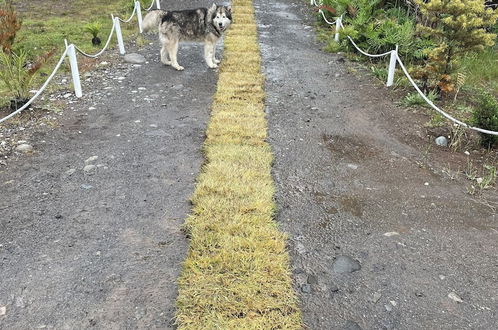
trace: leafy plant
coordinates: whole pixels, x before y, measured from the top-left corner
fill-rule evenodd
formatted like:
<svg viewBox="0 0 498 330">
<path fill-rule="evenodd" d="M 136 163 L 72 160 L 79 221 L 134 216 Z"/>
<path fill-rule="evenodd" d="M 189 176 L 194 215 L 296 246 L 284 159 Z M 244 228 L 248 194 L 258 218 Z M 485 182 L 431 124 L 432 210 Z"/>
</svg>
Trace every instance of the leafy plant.
<svg viewBox="0 0 498 330">
<path fill-rule="evenodd" d="M 428 107 L 427 103 L 418 92 L 414 92 L 405 96 L 405 97 L 402 102 L 402 105 L 409 107 L 419 106 Z M 428 99 L 432 101 L 433 102 L 436 100 L 438 95 L 436 91 L 432 90 L 434 91 L 431 91 L 426 95 Z"/>
<path fill-rule="evenodd" d="M 13 52 L 9 54 L 0 50 L 0 79 L 11 93 L 16 100 L 25 100 L 29 98 L 29 90 L 32 84 L 35 75 L 40 69 L 54 53 L 54 50 L 40 57 L 32 65 L 28 64 L 29 57 L 27 51 L 21 50 L 17 53 Z"/>
<path fill-rule="evenodd" d="M 10 0 L 8 0 L 0 9 L 0 46 L 2 51 L 6 53 L 10 53 L 17 34 L 21 27 L 21 22 L 17 19 L 17 14 L 14 9 Z"/>
<path fill-rule="evenodd" d="M 101 44 L 101 41 L 98 35 L 100 32 L 102 28 L 102 25 L 98 22 L 91 22 L 93 23 L 89 23 L 85 26 L 85 30 L 90 33 L 91 33 L 93 37 L 92 40 L 92 44 L 95 46 L 97 46 Z"/>
<path fill-rule="evenodd" d="M 475 99 L 476 105 L 472 114 L 472 121 L 474 125 L 479 127 L 485 129 L 493 131 L 498 131 L 498 102 L 494 96 L 487 92 L 482 89 L 479 94 Z M 483 146 L 488 148 L 493 146 L 498 140 L 498 136 L 481 133 L 481 143 Z"/>
</svg>

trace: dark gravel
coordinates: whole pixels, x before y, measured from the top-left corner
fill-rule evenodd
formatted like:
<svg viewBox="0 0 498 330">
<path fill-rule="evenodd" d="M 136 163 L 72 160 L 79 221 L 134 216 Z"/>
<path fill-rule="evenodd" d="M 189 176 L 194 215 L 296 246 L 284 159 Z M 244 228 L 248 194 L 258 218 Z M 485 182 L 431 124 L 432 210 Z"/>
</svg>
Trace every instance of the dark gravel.
<svg viewBox="0 0 498 330">
<path fill-rule="evenodd" d="M 139 67 L 124 63 L 114 64 L 107 75 L 103 70 L 94 71 L 84 86 L 85 97 L 68 106 L 58 129 L 33 136 L 30 142 L 36 151 L 31 155 L 14 154 L 0 169 L 0 315 L 0 329 L 33 329 L 37 328 L 80 329 L 95 327 L 101 329 L 171 328 L 177 291 L 176 282 L 187 247 L 187 241 L 181 231 L 181 226 L 190 208 L 188 201 L 203 159 L 201 150 L 212 97 L 218 75 L 204 63 L 202 45 L 188 44 L 180 48 L 180 61 L 187 69 L 182 73 L 159 64 L 159 44 L 153 35 L 154 44 L 138 51 L 150 62 Z M 207 1 L 162 1 L 163 8 L 186 8 L 210 5 Z M 84 163 L 94 155 L 99 159 Z"/>
<path fill-rule="evenodd" d="M 306 325 L 313 329 L 494 329 L 498 323 L 498 237 L 497 214 L 477 198 L 466 193 L 465 184 L 458 180 L 451 180 L 423 162 L 427 142 L 413 123 L 414 115 L 394 105 L 391 94 L 371 78 L 361 74 L 350 74 L 352 65 L 339 56 L 321 52 L 312 27 L 315 16 L 307 6 L 308 1 L 286 0 L 267 1 L 255 0 L 266 75 L 267 107 L 269 118 L 270 142 L 275 153 L 274 175 L 277 186 L 278 220 L 282 229 L 288 233 L 296 291 L 299 295 Z M 350 272 L 334 272 L 334 264 L 341 255 L 347 257 Z M 433 150 L 431 157 L 445 156 L 445 151 Z M 487 195 L 496 203 L 497 193 Z"/>
</svg>

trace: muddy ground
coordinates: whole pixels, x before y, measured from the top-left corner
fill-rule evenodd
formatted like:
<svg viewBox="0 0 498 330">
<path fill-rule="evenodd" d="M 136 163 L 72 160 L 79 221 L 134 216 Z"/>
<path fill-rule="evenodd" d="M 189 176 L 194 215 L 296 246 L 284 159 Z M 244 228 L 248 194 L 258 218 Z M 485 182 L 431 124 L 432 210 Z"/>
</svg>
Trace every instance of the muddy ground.
<svg viewBox="0 0 498 330">
<path fill-rule="evenodd" d="M 207 67 L 203 60 L 203 48 L 196 44 L 187 44 L 180 48 L 179 61 L 187 68 L 182 73 L 159 64 L 159 47 L 155 36 L 150 36 L 153 45 L 140 50 L 148 62 L 140 66 L 124 63 L 119 56 L 106 58 L 107 64 L 98 63 L 95 71 L 84 77 L 84 96 L 80 101 L 69 97 L 63 99 L 67 104 L 63 114 L 50 119 L 53 125 L 38 129 L 35 134 L 24 134 L 29 128 L 15 133 L 13 138 L 25 140 L 35 148 L 32 154 L 11 153 L 0 167 L 0 329 L 33 329 L 37 328 L 74 329 L 94 328 L 101 329 L 163 329 L 172 327 L 176 294 L 176 279 L 186 253 L 187 241 L 180 228 L 190 208 L 189 199 L 203 159 L 201 151 L 209 110 L 217 79 L 217 73 Z M 181 6 L 194 7 L 209 4 L 205 1 L 188 1 Z M 163 6 L 179 8 L 181 4 L 163 1 Z"/>
<path fill-rule="evenodd" d="M 427 146 L 429 141 L 423 124 L 429 118 L 394 105 L 392 93 L 366 76 L 350 74 L 349 63 L 339 56 L 321 52 L 312 27 L 315 17 L 304 1 L 288 0 L 267 1 L 257 0 L 257 14 L 266 75 L 267 107 L 270 130 L 270 142 L 275 153 L 274 176 L 277 184 L 278 220 L 283 230 L 289 233 L 293 272 L 306 324 L 310 329 L 492 329 L 498 324 L 498 262 L 498 220 L 495 209 L 498 193 L 493 189 L 480 198 L 467 194 L 468 181 L 455 170 L 466 163 L 465 154 Z M 444 171 L 450 168 L 456 171 L 453 180 Z"/>
</svg>

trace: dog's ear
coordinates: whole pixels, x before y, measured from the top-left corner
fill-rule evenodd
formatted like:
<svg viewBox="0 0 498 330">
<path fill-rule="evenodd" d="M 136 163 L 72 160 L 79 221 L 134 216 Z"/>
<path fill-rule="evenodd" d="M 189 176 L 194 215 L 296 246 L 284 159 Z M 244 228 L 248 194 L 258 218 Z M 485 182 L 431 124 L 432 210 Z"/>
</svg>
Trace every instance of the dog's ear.
<svg viewBox="0 0 498 330">
<path fill-rule="evenodd" d="M 216 11 L 217 7 L 217 6 L 214 2 L 210 8 L 210 11 Z"/>
<path fill-rule="evenodd" d="M 230 14 L 232 14 L 232 6 L 230 5 L 225 7 L 227 12 Z"/>
</svg>

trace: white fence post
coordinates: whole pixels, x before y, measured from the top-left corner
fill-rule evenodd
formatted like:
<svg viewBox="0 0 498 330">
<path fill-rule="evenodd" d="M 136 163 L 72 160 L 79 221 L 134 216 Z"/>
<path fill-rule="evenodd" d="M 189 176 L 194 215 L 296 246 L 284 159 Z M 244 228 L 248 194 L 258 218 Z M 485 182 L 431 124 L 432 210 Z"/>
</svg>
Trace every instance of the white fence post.
<svg viewBox="0 0 498 330">
<path fill-rule="evenodd" d="M 141 6 L 139 1 L 135 1 L 135 7 L 137 15 L 137 17 L 139 28 L 140 33 L 143 33 L 142 20 L 142 15 Z"/>
<path fill-rule="evenodd" d="M 388 74 L 387 87 L 389 87 L 393 86 L 397 59 L 398 55 L 398 45 L 396 45 L 396 49 L 391 52 L 389 68 L 388 69 Z"/>
<path fill-rule="evenodd" d="M 156 5 L 157 9 L 161 9 L 160 0 L 156 0 Z"/>
<path fill-rule="evenodd" d="M 123 55 L 126 53 L 123 40 L 122 32 L 121 30 L 119 18 L 117 17 L 112 16 L 114 22 L 117 39 L 119 48 L 120 54 Z"/>
<path fill-rule="evenodd" d="M 82 91 L 79 72 L 77 60 L 75 47 L 74 44 L 69 45 L 67 44 L 67 40 L 65 40 L 66 47 L 68 51 L 67 55 L 68 55 L 69 59 L 72 76 L 73 83 L 76 97 L 80 98 L 81 96 L 82 98 Z"/>
<path fill-rule="evenodd" d="M 337 42 L 341 41 L 340 40 L 340 36 L 339 32 L 341 28 L 342 24 L 342 16 L 341 16 L 336 20 L 335 29 L 335 36 L 334 40 Z"/>
</svg>

